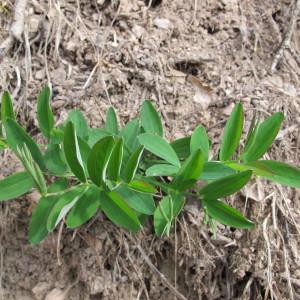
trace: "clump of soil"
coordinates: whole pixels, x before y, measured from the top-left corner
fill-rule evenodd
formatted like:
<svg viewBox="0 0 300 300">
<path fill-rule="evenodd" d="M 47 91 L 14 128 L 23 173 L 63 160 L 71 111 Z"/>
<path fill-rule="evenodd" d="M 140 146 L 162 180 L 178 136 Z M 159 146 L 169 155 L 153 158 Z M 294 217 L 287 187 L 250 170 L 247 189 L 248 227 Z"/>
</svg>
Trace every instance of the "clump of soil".
<svg viewBox="0 0 300 300">
<path fill-rule="evenodd" d="M 299 67 L 291 54 L 287 51 L 272 75 L 269 71 L 274 55 L 287 26 L 292 5 L 287 1 L 183 1 L 136 1 L 130 0 L 102 1 L 40 1 L 30 0 L 26 6 L 24 32 L 20 41 L 14 41 L 11 49 L 0 61 L 0 89 L 10 89 L 14 94 L 19 119 L 36 138 L 40 138 L 36 125 L 35 110 L 37 93 L 45 83 L 51 82 L 53 89 L 53 105 L 58 122 L 62 122 L 71 108 L 81 108 L 92 126 L 101 126 L 107 108 L 111 105 L 117 107 L 121 124 L 135 115 L 143 99 L 152 99 L 162 114 L 168 138 L 176 138 L 189 133 L 200 123 L 207 127 L 215 151 L 226 120 L 235 102 L 242 101 L 249 123 L 254 110 L 264 116 L 276 111 L 283 111 L 286 118 L 281 132 L 267 157 L 299 165 L 300 134 Z M 179 218 L 169 238 L 155 238 L 151 224 L 134 237 L 114 226 L 101 213 L 76 232 L 63 228 L 60 241 L 56 230 L 39 246 L 31 247 L 26 239 L 30 214 L 37 198 L 33 194 L 8 203 L 0 203 L 0 299 L 8 299 L 175 299 L 174 291 L 166 286 L 165 280 L 154 271 L 151 264 L 187 299 L 300 299 L 299 223 L 300 213 L 299 192 L 259 180 L 251 182 L 240 194 L 227 200 L 257 223 L 257 227 L 250 231 L 235 230 L 219 225 L 217 238 L 213 238 L 203 221 L 203 214 L 197 203 L 189 202 Z M 1 23 L 0 40 L 7 38 L 14 13 L 13 0 L 0 5 Z M 0 159 L 1 176 L 6 176 L 20 167 L 11 153 L 3 152 Z M 296 26 L 292 42 L 293 47 L 299 51 L 299 30 Z"/>
</svg>

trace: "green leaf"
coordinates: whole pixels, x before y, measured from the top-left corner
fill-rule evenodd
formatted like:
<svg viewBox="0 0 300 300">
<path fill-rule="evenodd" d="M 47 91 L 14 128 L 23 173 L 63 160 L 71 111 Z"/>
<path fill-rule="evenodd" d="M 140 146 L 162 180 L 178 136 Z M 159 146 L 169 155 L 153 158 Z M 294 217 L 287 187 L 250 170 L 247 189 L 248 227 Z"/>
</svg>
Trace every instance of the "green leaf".
<svg viewBox="0 0 300 300">
<path fill-rule="evenodd" d="M 132 152 L 137 148 L 138 144 L 137 137 L 140 131 L 140 120 L 138 119 L 133 119 L 125 125 L 125 126 L 120 132 L 120 136 L 123 137 L 124 141 L 124 143 L 128 149 Z"/>
<path fill-rule="evenodd" d="M 256 167 L 252 164 L 251 163 L 247 164 L 239 163 L 235 161 L 229 161 L 225 163 L 227 166 L 237 171 L 244 171 L 249 170 L 253 171 L 253 174 L 260 176 L 264 176 L 273 175 L 268 168 L 261 166 L 261 168 L 258 168 Z"/>
<path fill-rule="evenodd" d="M 146 170 L 146 176 L 154 176 L 152 177 L 159 176 L 172 176 L 176 175 L 180 168 L 179 167 L 167 164 L 158 164 L 152 166 Z"/>
<path fill-rule="evenodd" d="M 101 207 L 107 217 L 115 224 L 122 227 L 134 232 L 138 231 L 140 229 L 141 225 L 138 218 L 136 214 L 130 207 L 122 197 L 121 195 L 114 191 L 107 193 L 101 192 Z"/>
<path fill-rule="evenodd" d="M 86 169 L 87 171 L 87 161 L 90 154 L 91 149 L 89 145 L 86 141 L 79 137 L 77 137 L 78 141 L 79 148 L 83 163 L 85 171 Z"/>
<path fill-rule="evenodd" d="M 244 217 L 239 211 L 224 203 L 218 200 L 204 199 L 203 198 L 202 202 L 205 209 L 208 215 L 222 224 L 236 228 L 251 228 L 255 226 L 255 224 L 251 221 Z"/>
<path fill-rule="evenodd" d="M 51 108 L 50 104 L 51 92 L 50 88 L 47 86 L 45 86 L 38 96 L 37 111 L 37 116 L 39 124 L 39 127 L 41 131 L 46 138 L 50 139 L 51 133 L 52 128 L 53 130 L 54 124 L 54 117 Z"/>
<path fill-rule="evenodd" d="M 220 151 L 220 160 L 222 161 L 229 160 L 232 156 L 238 147 L 243 128 L 244 120 L 244 115 L 243 108 L 241 104 L 242 103 L 237 103 L 234 108 L 226 124 L 223 135 Z"/>
<path fill-rule="evenodd" d="M 22 148 L 24 143 L 27 146 L 33 158 L 42 170 L 45 170 L 45 165 L 42 154 L 38 146 L 19 124 L 17 123 L 13 120 L 9 118 L 5 121 L 5 126 L 7 138 L 7 142 L 8 144 L 17 155 L 18 151 L 18 148 Z"/>
<path fill-rule="evenodd" d="M 135 175 L 140 161 L 143 153 L 144 148 L 145 147 L 141 146 L 134 152 L 133 152 L 128 161 L 125 167 L 124 173 L 123 176 L 125 181 L 127 182 L 131 182 L 133 179 Z"/>
<path fill-rule="evenodd" d="M 283 114 L 280 112 L 274 114 L 263 122 L 259 124 L 248 145 L 246 150 L 242 154 L 242 158 L 244 162 L 248 163 L 256 160 L 263 156 L 270 146 L 276 137 L 280 128 L 282 122 L 284 118 Z"/>
<path fill-rule="evenodd" d="M 33 171 L 32 175 L 35 180 L 37 188 L 39 191 L 41 195 L 45 195 L 47 192 L 47 188 L 46 181 L 44 175 L 38 165 L 34 162 L 33 161 L 32 168 L 33 166 Z"/>
<path fill-rule="evenodd" d="M 68 168 L 64 154 L 59 144 L 49 144 L 45 153 L 44 158 L 46 166 L 46 167 L 51 173 L 56 174 L 64 174 L 67 170 Z"/>
<path fill-rule="evenodd" d="M 200 191 L 200 194 L 202 198 L 209 199 L 215 199 L 228 196 L 238 191 L 250 180 L 252 173 L 252 171 L 245 171 L 243 172 L 242 172 L 227 176 L 212 182 L 203 187 Z"/>
<path fill-rule="evenodd" d="M 196 149 L 198 150 L 193 151 L 191 155 L 186 160 L 178 172 L 172 183 L 172 186 L 177 190 L 182 191 L 192 187 L 200 177 L 203 168 L 204 162 L 204 158 L 201 149 Z"/>
<path fill-rule="evenodd" d="M 236 171 L 231 168 L 230 167 L 219 162 L 215 162 L 211 161 L 209 162 L 205 162 L 204 165 L 203 170 L 200 177 L 200 180 L 210 181 L 222 178 L 236 173 Z"/>
<path fill-rule="evenodd" d="M 205 161 L 207 161 L 208 160 L 210 143 L 209 140 L 207 133 L 205 129 L 202 125 L 199 125 L 194 131 L 191 137 L 190 142 L 190 149 L 191 153 L 197 150 L 197 149 L 201 149 Z"/>
<path fill-rule="evenodd" d="M 52 144 L 61 144 L 63 142 L 64 134 L 64 125 L 63 127 L 62 125 L 57 128 L 53 128 L 50 134 L 50 141 L 48 141 Z"/>
<path fill-rule="evenodd" d="M 107 169 L 108 176 L 111 180 L 116 181 L 118 181 L 120 173 L 121 165 L 122 165 L 123 151 L 123 139 L 121 138 L 119 138 L 115 140 L 115 142 L 109 161 Z"/>
<path fill-rule="evenodd" d="M 70 228 L 75 228 L 80 226 L 85 223 L 93 217 L 96 213 L 100 206 L 100 190 L 95 186 L 90 186 L 87 191 L 84 192 L 73 207 L 68 215 L 67 220 L 67 226 Z"/>
<path fill-rule="evenodd" d="M 132 180 L 128 185 L 129 188 L 139 192 L 154 194 L 157 192 L 156 188 L 152 185 L 150 183 L 139 180 Z"/>
<path fill-rule="evenodd" d="M 260 174 L 257 174 L 271 181 L 279 183 L 288 186 L 296 188 L 300 188 L 300 169 L 290 165 L 284 163 L 271 160 L 261 160 L 256 162 L 250 163 L 247 165 L 252 166 L 256 169 L 264 171 L 264 173 Z M 256 173 L 256 170 L 254 170 L 254 173 Z M 265 172 L 266 170 L 268 173 Z"/>
<path fill-rule="evenodd" d="M 83 162 L 79 147 L 76 131 L 72 122 L 68 122 L 65 128 L 63 146 L 64 151 L 67 162 L 71 170 L 78 179 L 83 182 L 86 182 L 86 176 Z"/>
<path fill-rule="evenodd" d="M 128 205 L 136 211 L 143 214 L 149 215 L 153 215 L 155 210 L 155 204 L 153 198 L 153 196 L 149 194 L 142 193 L 132 190 L 124 185 L 121 185 L 116 189 L 117 193 L 121 195 Z"/>
<path fill-rule="evenodd" d="M 66 123 L 71 122 L 73 123 L 77 136 L 81 138 L 86 141 L 89 139 L 89 130 L 86 119 L 85 118 L 82 112 L 78 109 L 73 109 L 75 110 L 70 111 L 68 115 L 68 117 Z"/>
<path fill-rule="evenodd" d="M 9 118 L 13 120 L 15 120 L 15 114 L 13 108 L 12 99 L 10 93 L 7 91 L 5 91 L 2 96 L 1 107 L 1 119 L 5 124 L 6 119 Z"/>
<path fill-rule="evenodd" d="M 97 142 L 101 139 L 107 136 L 110 136 L 111 134 L 105 130 L 104 129 L 96 128 L 89 128 L 88 132 L 89 136 L 88 143 L 90 147 L 93 147 L 96 143 Z"/>
<path fill-rule="evenodd" d="M 260 122 L 259 121 L 259 115 L 258 117 L 256 111 L 254 111 L 253 116 L 251 121 L 250 126 L 247 133 L 246 139 L 245 139 L 243 152 L 246 152 L 254 137 L 257 130 L 258 126 Z"/>
<path fill-rule="evenodd" d="M 184 198 L 180 197 L 176 197 L 174 200 L 171 196 L 167 196 L 163 197 L 156 209 L 154 213 L 154 226 L 156 235 L 161 237 L 165 234 L 168 236 L 170 232 L 172 222 L 177 216 L 179 214 L 183 207 L 185 202 Z"/>
<path fill-rule="evenodd" d="M 190 154 L 190 149 L 191 137 L 183 137 L 171 142 L 171 144 L 170 144 L 180 159 L 186 159 Z"/>
<path fill-rule="evenodd" d="M 64 193 L 61 195 L 59 197 L 52 209 L 47 220 L 47 229 L 49 232 L 53 230 L 59 223 L 68 213 L 76 203 L 81 196 L 84 192 L 86 188 L 87 187 L 78 186 L 73 189 Z"/>
<path fill-rule="evenodd" d="M 34 186 L 34 182 L 31 176 L 26 172 L 20 172 L 9 176 L 0 181 L 0 201 L 5 201 L 9 200 L 14 199 L 30 191 Z"/>
<path fill-rule="evenodd" d="M 150 177 L 146 177 L 138 176 L 138 179 L 142 179 L 148 183 L 152 184 L 152 185 L 160 187 L 162 191 L 163 191 L 167 194 L 169 194 L 171 190 L 172 191 L 176 193 L 179 192 L 175 190 L 171 184 L 165 182 L 160 180 L 156 180 L 155 178 Z"/>
<path fill-rule="evenodd" d="M 180 162 L 176 153 L 170 145 L 162 138 L 158 136 L 153 134 L 146 133 L 138 136 L 138 139 L 141 145 L 142 145 L 149 151 L 173 165 L 180 167 Z"/>
<path fill-rule="evenodd" d="M 68 188 L 68 182 L 67 178 L 61 177 L 62 178 L 57 178 L 48 188 L 48 193 L 55 193 L 60 192 Z"/>
<path fill-rule="evenodd" d="M 46 194 L 47 190 L 46 183 L 44 176 L 41 170 L 37 164 L 33 159 L 31 154 L 27 146 L 25 144 L 20 148 L 18 150 L 18 157 L 22 163 L 24 167 L 28 173 L 33 179 L 37 188 L 42 195 Z"/>
<path fill-rule="evenodd" d="M 113 135 L 117 135 L 118 133 L 118 122 L 116 113 L 113 107 L 109 107 L 106 117 L 105 128 L 109 133 Z"/>
<path fill-rule="evenodd" d="M 159 115 L 152 103 L 148 100 L 147 100 L 143 102 L 140 115 L 141 115 L 141 123 L 146 133 L 154 134 L 158 135 L 162 137 L 163 135 L 163 128 L 160 116 Z"/>
<path fill-rule="evenodd" d="M 112 136 L 107 136 L 98 141 L 93 147 L 90 153 L 87 164 L 88 171 L 91 179 L 94 183 L 98 186 L 102 184 L 106 181 L 106 171 L 109 160 L 110 157 L 113 149 L 114 144 L 114 140 Z"/>
<path fill-rule="evenodd" d="M 8 145 L 6 144 L 4 140 L 0 139 L 0 151 L 6 149 Z M 1 125 L 0 123 L 0 127 L 1 129 Z"/>
<path fill-rule="evenodd" d="M 33 211 L 29 227 L 29 240 L 33 246 L 34 245 L 39 243 L 48 235 L 47 222 L 48 217 L 54 206 L 57 202 L 58 198 L 57 196 L 48 196 L 46 197 L 41 197 L 37 205 Z"/>
</svg>

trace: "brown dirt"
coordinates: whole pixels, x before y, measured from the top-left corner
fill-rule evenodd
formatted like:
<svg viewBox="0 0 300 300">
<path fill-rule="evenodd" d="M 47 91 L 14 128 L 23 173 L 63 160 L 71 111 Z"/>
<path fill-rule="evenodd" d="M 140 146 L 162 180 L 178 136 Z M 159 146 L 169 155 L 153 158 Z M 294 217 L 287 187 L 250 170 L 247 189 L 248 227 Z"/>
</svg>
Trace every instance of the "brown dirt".
<svg viewBox="0 0 300 300">
<path fill-rule="evenodd" d="M 112 104 L 117 108 L 122 122 L 135 115 L 143 99 L 152 98 L 163 115 L 169 139 L 191 132 L 199 122 L 206 126 L 216 148 L 226 119 L 236 101 L 242 101 L 249 121 L 254 110 L 265 116 L 272 112 L 283 111 L 286 118 L 281 132 L 268 156 L 280 160 L 300 165 L 299 149 L 300 135 L 299 66 L 287 51 L 274 74 L 269 73 L 273 57 L 288 23 L 291 6 L 290 1 L 222 0 L 200 1 L 195 0 L 157 1 L 157 7 L 148 9 L 143 1 L 126 0 L 62 1 L 44 1 L 29 0 L 26 9 L 25 30 L 21 41 L 16 41 L 10 51 L 0 62 L 0 89 L 10 89 L 15 96 L 21 121 L 36 135 L 35 98 L 42 85 L 48 81 L 52 83 L 54 94 L 53 102 L 58 122 L 64 120 L 69 109 L 80 106 L 92 126 L 101 124 L 107 107 Z M 161 239 L 154 237 L 151 225 L 135 236 L 153 263 L 180 292 L 188 299 L 300 299 L 299 219 L 300 215 L 299 191 L 255 180 L 237 196 L 227 199 L 259 225 L 252 231 L 233 230 L 219 225 L 217 238 L 213 239 L 203 223 L 203 214 L 193 201 L 187 205 L 170 237 Z M 135 243 L 121 230 L 115 227 L 101 215 L 78 231 L 63 229 L 61 242 L 57 247 L 57 232 L 53 233 L 42 245 L 31 247 L 27 241 L 27 227 L 34 199 L 33 195 L 15 201 L 0 204 L 0 299 L 15 299 L 176 299 L 171 292 L 145 262 Z M 1 1 L 0 6 L 0 43 L 8 36 L 14 10 L 12 1 Z M 5 152 L 0 158 L 1 176 L 5 176 L 19 167 L 12 156 Z M 207 88 L 200 87 L 191 80 L 186 80 L 183 72 L 196 76 Z M 296 51 L 300 50 L 298 25 L 293 36 L 292 45 Z"/>
</svg>

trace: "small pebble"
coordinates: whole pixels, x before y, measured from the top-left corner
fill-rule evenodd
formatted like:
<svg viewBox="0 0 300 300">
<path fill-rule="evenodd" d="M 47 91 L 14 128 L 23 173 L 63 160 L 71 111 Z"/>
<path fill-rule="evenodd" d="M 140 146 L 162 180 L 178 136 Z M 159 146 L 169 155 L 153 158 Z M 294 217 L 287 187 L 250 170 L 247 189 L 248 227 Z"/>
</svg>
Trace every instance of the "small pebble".
<svg viewBox="0 0 300 300">
<path fill-rule="evenodd" d="M 172 25 L 171 24 L 170 20 L 163 18 L 156 18 L 154 21 L 154 25 L 159 28 L 164 29 L 170 29 L 168 28 Z"/>
</svg>

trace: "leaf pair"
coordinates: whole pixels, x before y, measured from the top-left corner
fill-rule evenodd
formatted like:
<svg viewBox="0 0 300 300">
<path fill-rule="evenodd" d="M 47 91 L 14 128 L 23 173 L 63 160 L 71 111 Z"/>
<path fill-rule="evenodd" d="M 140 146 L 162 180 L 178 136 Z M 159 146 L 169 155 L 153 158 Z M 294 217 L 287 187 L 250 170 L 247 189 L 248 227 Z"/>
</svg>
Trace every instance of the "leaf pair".
<svg viewBox="0 0 300 300">
<path fill-rule="evenodd" d="M 202 151 L 198 149 L 192 152 L 192 153 L 186 160 L 178 171 L 172 183 L 173 188 L 179 191 L 184 191 L 192 187 L 200 177 L 203 168 L 204 162 L 204 157 Z"/>
<path fill-rule="evenodd" d="M 45 164 L 42 153 L 37 145 L 33 140 L 26 132 L 16 121 L 15 114 L 13 108 L 12 100 L 10 95 L 8 92 L 4 92 L 2 97 L 1 108 L 1 119 L 3 123 L 5 130 L 6 138 L 6 142 L 13 151 L 18 155 L 18 149 L 23 148 L 24 144 L 30 152 L 30 153 L 35 161 L 42 170 L 45 170 Z"/>
<path fill-rule="evenodd" d="M 70 228 L 75 228 L 85 223 L 96 213 L 100 206 L 100 192 L 96 187 L 92 186 L 88 188 L 78 186 L 71 190 L 61 194 L 45 196 L 40 199 L 37 206 L 33 212 L 29 228 L 29 239 L 32 244 L 36 244 L 43 240 L 47 235 L 50 232 L 56 227 L 61 220 L 67 216 L 67 226 Z"/>
<path fill-rule="evenodd" d="M 241 155 L 241 157 L 245 163 L 255 161 L 264 155 L 276 137 L 280 128 L 281 124 L 283 120 L 283 113 L 276 113 L 261 123 L 255 122 L 253 128 L 250 128 L 250 132 L 246 141 L 246 146 Z M 239 102 L 234 108 L 231 114 L 229 119 L 226 124 L 223 135 L 220 151 L 220 160 L 225 161 L 230 160 L 232 156 L 238 147 L 242 132 L 243 128 L 244 121 L 244 117 L 243 108 Z"/>
<path fill-rule="evenodd" d="M 217 199 L 228 196 L 238 191 L 250 180 L 252 174 L 251 170 L 242 172 L 224 177 L 210 183 L 201 189 L 199 193 L 201 197 L 203 205 L 208 215 L 214 219 L 225 225 L 231 226 L 237 228 L 249 228 L 254 226 L 253 222 L 247 219 L 238 211 L 226 204 Z"/>
<path fill-rule="evenodd" d="M 154 214 L 154 224 L 155 232 L 158 236 L 169 235 L 171 227 L 173 221 L 178 215 L 182 209 L 184 205 L 185 201 L 185 199 L 179 196 L 176 197 L 169 195 L 162 198 L 157 207 Z"/>
<path fill-rule="evenodd" d="M 258 160 L 258 161 L 245 164 L 241 164 L 233 162 L 226 163 L 229 167 L 238 170 L 252 170 L 254 174 L 265 178 L 271 181 L 295 188 L 300 188 L 300 172 L 299 168 L 284 163 L 271 160 Z"/>
<path fill-rule="evenodd" d="M 218 200 L 212 199 L 203 199 L 202 202 L 205 210 L 208 215 L 212 218 L 225 225 L 230 226 L 236 228 L 243 228 L 241 229 L 251 228 L 255 226 L 255 224 L 251 221 L 244 217 L 239 211 L 224 203 Z"/>
<path fill-rule="evenodd" d="M 256 160 L 262 157 L 269 148 L 273 142 L 277 135 L 284 117 L 282 113 L 279 112 L 266 119 L 265 121 L 261 123 L 256 126 L 251 134 L 250 134 L 248 142 L 241 156 L 244 162 L 248 163 Z"/>
<path fill-rule="evenodd" d="M 97 185 L 105 184 L 106 178 L 106 171 L 108 174 L 108 178 L 115 182 L 119 180 L 121 170 L 123 155 L 123 138 L 115 138 L 115 139 L 111 136 L 107 136 L 96 143 L 93 147 L 89 156 L 88 161 L 88 169 L 91 180 Z M 129 183 L 134 179 L 143 151 L 143 147 L 138 147 L 135 152 L 132 153 L 127 162 L 124 168 L 123 177 L 125 182 Z"/>
<path fill-rule="evenodd" d="M 200 126 L 197 126 L 193 133 L 191 137 L 185 137 L 174 140 L 171 144 L 172 147 L 180 159 L 185 159 L 193 152 L 198 149 L 202 151 L 204 158 L 205 161 L 207 161 L 209 156 L 210 141 L 209 138 L 205 129 L 202 125 L 198 125 Z"/>
<path fill-rule="evenodd" d="M 100 197 L 101 201 L 101 207 L 106 216 L 114 223 L 133 232 L 134 232 L 140 229 L 141 225 L 138 215 L 138 213 L 144 215 L 153 215 L 155 210 L 155 205 L 152 194 L 147 193 L 142 193 L 131 188 L 141 187 L 141 182 L 137 182 L 132 182 L 132 186 L 123 184 L 120 185 L 112 191 L 102 192 Z M 143 188 L 147 187 L 147 192 L 153 192 L 153 190 L 149 190 L 149 185 L 143 183 Z"/>
<path fill-rule="evenodd" d="M 13 151 L 17 154 L 18 154 L 18 149 L 23 147 L 23 145 L 26 145 L 35 161 L 44 172 L 45 168 L 45 163 L 41 151 L 37 145 L 33 140 L 26 132 L 17 122 L 12 119 L 8 118 L 5 122 L 5 127 L 7 138 L 7 143 Z"/>
</svg>

